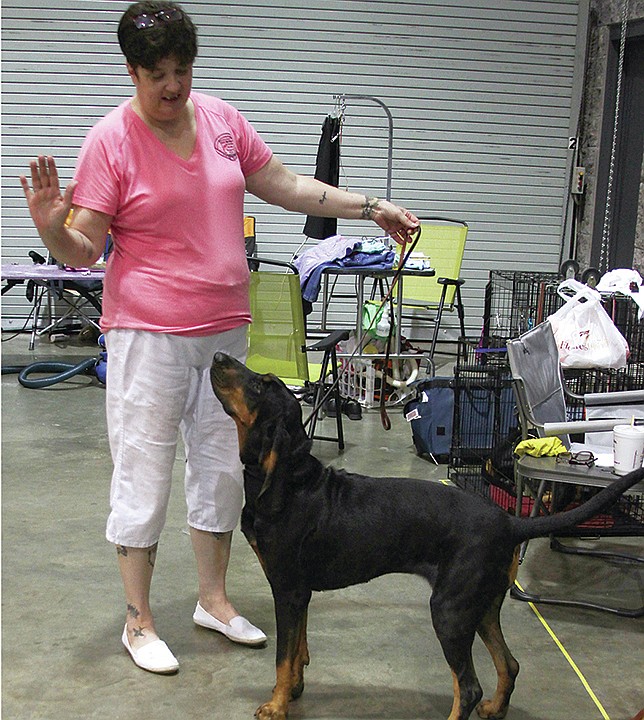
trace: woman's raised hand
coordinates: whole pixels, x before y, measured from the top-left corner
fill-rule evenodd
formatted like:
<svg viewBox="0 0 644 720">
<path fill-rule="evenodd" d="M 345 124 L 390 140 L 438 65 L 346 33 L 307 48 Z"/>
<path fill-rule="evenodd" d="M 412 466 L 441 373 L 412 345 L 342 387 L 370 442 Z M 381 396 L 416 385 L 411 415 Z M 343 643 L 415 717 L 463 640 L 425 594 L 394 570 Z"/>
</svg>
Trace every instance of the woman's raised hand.
<svg viewBox="0 0 644 720">
<path fill-rule="evenodd" d="M 39 156 L 36 160 L 30 161 L 31 177 L 31 188 L 26 176 L 20 176 L 20 180 L 34 224 L 43 240 L 57 237 L 64 226 L 72 206 L 73 193 L 77 183 L 73 180 L 61 195 L 58 173 L 54 158 L 50 156 Z"/>
</svg>

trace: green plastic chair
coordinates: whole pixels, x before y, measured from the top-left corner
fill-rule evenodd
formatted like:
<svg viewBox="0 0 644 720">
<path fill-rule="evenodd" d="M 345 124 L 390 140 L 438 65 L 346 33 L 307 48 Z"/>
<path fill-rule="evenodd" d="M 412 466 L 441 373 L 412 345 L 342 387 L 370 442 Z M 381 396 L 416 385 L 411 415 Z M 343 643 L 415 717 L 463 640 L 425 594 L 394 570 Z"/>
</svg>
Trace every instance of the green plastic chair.
<svg viewBox="0 0 644 720">
<path fill-rule="evenodd" d="M 433 358 L 444 311 L 457 311 L 459 318 L 461 337 L 465 337 L 464 312 L 460 288 L 465 282 L 459 277 L 468 233 L 468 225 L 464 221 L 441 217 L 420 217 L 421 225 L 421 233 L 415 248 L 415 252 L 421 252 L 428 257 L 437 274 L 431 278 L 422 278 L 410 276 L 404 279 L 402 317 L 420 323 L 429 323 L 433 325 L 430 354 Z"/>
<path fill-rule="evenodd" d="M 305 421 L 310 439 L 326 440 L 337 442 L 340 450 L 344 449 L 344 444 L 336 346 L 340 341 L 348 339 L 350 333 L 345 330 L 336 330 L 314 344 L 307 346 L 299 273 L 293 264 L 265 258 L 252 257 L 259 269 L 251 271 L 250 294 L 252 321 L 248 333 L 247 367 L 260 374 L 273 373 L 291 387 L 309 388 L 313 395 L 313 411 Z M 336 436 L 316 435 L 316 428 L 322 409 L 323 400 L 327 394 L 336 400 Z M 322 363 L 310 363 L 308 357 L 309 352 L 322 352 Z"/>
</svg>

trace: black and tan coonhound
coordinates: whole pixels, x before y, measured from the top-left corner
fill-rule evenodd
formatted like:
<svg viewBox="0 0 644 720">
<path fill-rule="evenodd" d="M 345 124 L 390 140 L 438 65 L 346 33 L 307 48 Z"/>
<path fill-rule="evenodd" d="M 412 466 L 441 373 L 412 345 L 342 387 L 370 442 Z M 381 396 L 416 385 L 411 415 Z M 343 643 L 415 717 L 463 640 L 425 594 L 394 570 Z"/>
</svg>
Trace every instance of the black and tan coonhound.
<svg viewBox="0 0 644 720">
<path fill-rule="evenodd" d="M 433 587 L 430 604 L 433 625 L 453 675 L 454 699 L 449 720 L 467 720 L 475 708 L 481 718 L 504 718 L 520 667 L 506 645 L 500 626 L 500 610 L 507 591 L 516 578 L 520 542 L 564 530 L 596 514 L 644 476 L 642 469 L 621 478 L 578 508 L 564 513 L 530 519 L 518 519 L 476 495 L 437 483 L 406 478 L 370 477 L 325 467 L 310 453 L 311 443 L 303 427 L 300 403 L 275 375 L 258 375 L 228 356 L 217 352 L 211 370 L 211 381 L 216 395 L 237 425 L 241 459 L 245 466 L 245 502 L 241 529 L 257 554 L 271 586 L 275 607 L 277 634 L 276 658 L 277 677 L 271 700 L 258 708 L 255 716 L 261 720 L 284 720 L 290 701 L 303 693 L 303 669 L 310 662 L 306 636 L 307 610 L 312 592 L 347 587 L 389 573 L 412 573 L 426 578 Z M 499 677 L 494 697 L 484 701 L 470 651 L 477 632 L 491 653 Z"/>
</svg>

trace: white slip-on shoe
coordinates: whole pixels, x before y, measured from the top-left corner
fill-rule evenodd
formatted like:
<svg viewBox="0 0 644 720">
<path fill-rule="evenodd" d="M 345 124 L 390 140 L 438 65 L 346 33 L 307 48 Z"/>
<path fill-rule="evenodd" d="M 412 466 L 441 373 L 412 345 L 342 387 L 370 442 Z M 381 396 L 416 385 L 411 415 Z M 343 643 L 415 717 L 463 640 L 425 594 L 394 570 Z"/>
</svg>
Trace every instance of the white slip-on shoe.
<svg viewBox="0 0 644 720">
<path fill-rule="evenodd" d="M 236 616 L 227 624 L 222 622 L 203 609 L 198 601 L 193 617 L 194 622 L 198 625 L 222 633 L 230 640 L 237 643 L 253 646 L 258 646 L 264 644 L 268 637 L 258 628 L 253 625 L 245 618 L 241 616 Z"/>
<path fill-rule="evenodd" d="M 133 649 L 130 644 L 127 633 L 127 626 L 125 626 L 122 637 L 123 644 L 136 665 L 147 671 L 160 674 L 172 674 L 177 672 L 179 668 L 179 663 L 164 641 L 157 639 L 137 649 Z"/>
</svg>

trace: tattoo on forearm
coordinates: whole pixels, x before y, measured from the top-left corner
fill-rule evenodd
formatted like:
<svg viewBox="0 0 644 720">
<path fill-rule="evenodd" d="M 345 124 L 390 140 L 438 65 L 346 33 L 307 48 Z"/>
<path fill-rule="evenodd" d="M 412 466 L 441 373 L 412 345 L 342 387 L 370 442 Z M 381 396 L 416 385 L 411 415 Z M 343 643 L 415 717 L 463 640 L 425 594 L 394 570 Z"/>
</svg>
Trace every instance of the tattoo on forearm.
<svg viewBox="0 0 644 720">
<path fill-rule="evenodd" d="M 327 198 L 327 193 L 328 192 L 324 191 L 322 196 L 319 200 L 319 204 L 322 205 L 324 204 Z"/>
<path fill-rule="evenodd" d="M 362 209 L 362 219 L 366 219 L 370 220 L 373 219 L 373 215 L 375 210 L 379 209 L 379 202 L 378 198 L 365 196 L 365 203 Z"/>
</svg>

